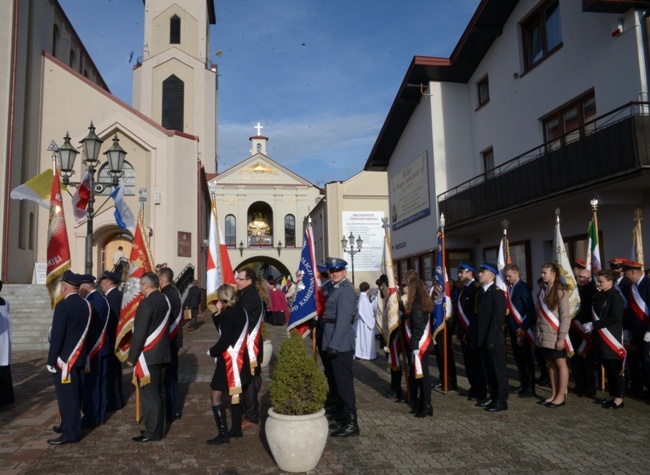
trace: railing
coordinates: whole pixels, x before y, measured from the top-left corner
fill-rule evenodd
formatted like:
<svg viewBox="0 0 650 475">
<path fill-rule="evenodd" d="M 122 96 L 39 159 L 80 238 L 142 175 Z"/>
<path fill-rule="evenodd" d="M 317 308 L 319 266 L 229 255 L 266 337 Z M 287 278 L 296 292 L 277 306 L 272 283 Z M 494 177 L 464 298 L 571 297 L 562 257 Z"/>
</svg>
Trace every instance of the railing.
<svg viewBox="0 0 650 475">
<path fill-rule="evenodd" d="M 612 179 L 643 167 L 650 166 L 650 118 L 648 114 L 650 103 L 631 102 L 585 124 L 579 130 L 575 130 L 561 138 L 545 143 L 514 158 L 439 195 L 438 200 L 440 212 L 445 214 L 448 227 L 464 223 L 573 189 Z M 558 148 L 559 140 L 563 140 L 566 144 Z"/>
<path fill-rule="evenodd" d="M 183 270 L 178 275 L 175 280 L 176 287 L 177 287 L 181 295 L 183 295 L 185 291 L 195 279 L 195 267 L 191 264 L 187 264 Z"/>
</svg>

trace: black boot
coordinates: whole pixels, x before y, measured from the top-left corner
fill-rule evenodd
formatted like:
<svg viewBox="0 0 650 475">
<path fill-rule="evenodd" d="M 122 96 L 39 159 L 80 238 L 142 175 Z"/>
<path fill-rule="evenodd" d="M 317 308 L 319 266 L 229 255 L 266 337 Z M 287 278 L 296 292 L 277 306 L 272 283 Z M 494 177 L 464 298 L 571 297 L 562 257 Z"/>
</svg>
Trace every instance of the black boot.
<svg viewBox="0 0 650 475">
<path fill-rule="evenodd" d="M 427 404 L 425 405 L 423 404 L 419 410 L 415 415 L 416 418 L 423 418 L 427 416 L 433 416 L 433 408 L 431 404 Z"/>
<path fill-rule="evenodd" d="M 414 414 L 416 414 L 420 409 L 421 399 L 414 396 L 413 395 L 411 399 L 409 402 L 410 409 L 409 413 Z"/>
<path fill-rule="evenodd" d="M 219 434 L 215 438 L 205 441 L 210 445 L 214 445 L 229 444 L 229 436 L 228 432 L 226 415 L 224 406 L 223 404 L 218 406 L 212 406 L 214 416 L 219 432 Z"/>
<path fill-rule="evenodd" d="M 356 413 L 352 414 L 346 414 L 346 418 L 345 422 L 339 429 L 329 435 L 333 437 L 339 437 L 358 436 L 360 433 L 359 427 L 357 421 L 357 417 Z"/>
<path fill-rule="evenodd" d="M 243 437 L 242 429 L 241 426 L 242 422 L 241 403 L 239 404 L 231 404 L 232 420 L 232 428 L 230 432 L 230 437 L 239 438 Z"/>
</svg>

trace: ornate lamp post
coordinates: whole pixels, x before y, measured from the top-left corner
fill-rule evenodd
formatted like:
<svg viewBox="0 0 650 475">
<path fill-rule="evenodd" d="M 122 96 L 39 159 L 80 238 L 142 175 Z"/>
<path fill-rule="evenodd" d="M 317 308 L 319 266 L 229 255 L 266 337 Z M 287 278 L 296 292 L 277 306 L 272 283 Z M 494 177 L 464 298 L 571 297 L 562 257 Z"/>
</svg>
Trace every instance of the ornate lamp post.
<svg viewBox="0 0 650 475">
<path fill-rule="evenodd" d="M 98 158 L 102 141 L 95 133 L 95 128 L 91 122 L 88 135 L 81 142 L 83 149 L 83 162 L 86 166 L 90 178 L 89 185 L 89 197 L 87 207 L 87 233 L 85 247 L 85 273 L 93 274 L 93 257 L 92 253 L 93 241 L 93 227 L 95 192 L 101 193 L 108 187 L 118 187 L 119 179 L 123 174 L 123 169 L 126 153 L 119 145 L 119 140 L 116 134 L 113 140 L 113 145 L 104 153 L 109 167 L 109 173 L 112 178 L 111 182 L 94 181 L 94 174 L 100 163 Z M 75 173 L 74 164 L 78 151 L 70 142 L 70 137 L 67 132 L 63 144 L 58 151 L 59 166 L 63 184 L 67 186 L 79 187 L 82 182 L 70 182 L 69 178 Z"/>
<path fill-rule="evenodd" d="M 341 241 L 343 251 L 349 253 L 351 257 L 352 281 L 353 287 L 355 286 L 354 273 L 354 255 L 359 253 L 362 249 L 363 240 L 359 235 L 356 240 L 357 249 L 354 248 L 355 237 L 351 231 L 347 240 L 344 235 Z M 347 248 L 349 238 L 350 248 Z"/>
</svg>

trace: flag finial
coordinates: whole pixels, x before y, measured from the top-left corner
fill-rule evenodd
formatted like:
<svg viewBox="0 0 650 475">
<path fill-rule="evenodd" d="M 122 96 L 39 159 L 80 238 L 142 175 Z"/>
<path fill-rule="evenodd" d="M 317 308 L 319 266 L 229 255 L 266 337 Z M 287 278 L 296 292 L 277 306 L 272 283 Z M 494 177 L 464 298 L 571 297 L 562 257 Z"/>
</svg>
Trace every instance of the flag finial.
<svg viewBox="0 0 650 475">
<path fill-rule="evenodd" d="M 382 219 L 381 217 L 382 223 L 382 228 L 387 229 L 390 227 L 389 221 L 388 217 L 383 217 Z"/>
<path fill-rule="evenodd" d="M 507 233 L 507 229 L 508 229 L 510 224 L 509 220 L 505 219 L 504 218 L 501 222 L 501 225 L 503 229 L 503 234 L 506 235 Z"/>
<path fill-rule="evenodd" d="M 638 222 L 642 221 L 643 219 L 642 214 L 643 216 L 643 210 L 640 208 L 638 208 L 634 210 L 634 214 L 635 216 L 633 219 Z"/>
<path fill-rule="evenodd" d="M 556 223 L 559 224 L 560 220 L 560 209 L 559 207 L 555 209 L 556 219 Z"/>
<path fill-rule="evenodd" d="M 597 211 L 598 201 L 596 198 L 594 198 L 590 200 L 590 204 L 592 208 L 592 211 Z"/>
</svg>

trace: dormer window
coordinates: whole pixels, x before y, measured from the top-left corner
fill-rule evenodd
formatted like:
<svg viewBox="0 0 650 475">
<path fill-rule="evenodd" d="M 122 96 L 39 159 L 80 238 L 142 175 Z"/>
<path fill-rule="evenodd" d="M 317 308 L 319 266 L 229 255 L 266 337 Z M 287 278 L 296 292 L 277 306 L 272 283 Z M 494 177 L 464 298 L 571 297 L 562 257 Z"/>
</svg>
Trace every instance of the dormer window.
<svg viewBox="0 0 650 475">
<path fill-rule="evenodd" d="M 181 19 L 175 14 L 170 20 L 170 44 L 180 44 L 181 40 Z"/>
</svg>

